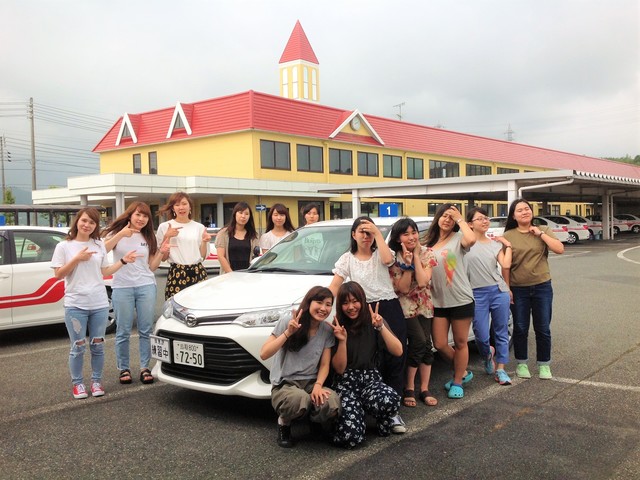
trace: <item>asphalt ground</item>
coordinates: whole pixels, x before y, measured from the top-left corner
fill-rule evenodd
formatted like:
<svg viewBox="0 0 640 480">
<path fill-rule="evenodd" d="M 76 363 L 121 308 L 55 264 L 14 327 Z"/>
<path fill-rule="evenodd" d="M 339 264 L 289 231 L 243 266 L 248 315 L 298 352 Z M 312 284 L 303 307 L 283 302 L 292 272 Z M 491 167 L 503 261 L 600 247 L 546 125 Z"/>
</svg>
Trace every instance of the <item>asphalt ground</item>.
<svg viewBox="0 0 640 480">
<path fill-rule="evenodd" d="M 128 387 L 118 384 L 112 335 L 107 338 L 106 397 L 72 400 L 67 369 L 68 339 L 63 325 L 0 333 L 0 479 L 106 478 L 310 478 L 551 479 L 640 479 L 640 333 L 638 307 L 640 288 L 640 236 L 622 235 L 614 241 L 585 242 L 567 247 L 564 255 L 550 257 L 555 295 L 553 322 L 553 381 L 538 380 L 532 360 L 532 380 L 515 379 L 513 363 L 507 369 L 515 382 L 510 387 L 500 386 L 483 373 L 481 360 L 472 348 L 470 366 L 476 375 L 461 400 L 447 400 L 442 384 L 451 377 L 449 367 L 439 359 L 435 364 L 431 384 L 440 404 L 436 407 L 401 408 L 409 432 L 381 440 L 370 428 L 366 445 L 351 452 L 332 447 L 302 422 L 294 425 L 293 433 L 299 445 L 286 451 L 275 444 L 275 415 L 269 402 L 211 395 L 157 383 L 146 387 L 136 380 Z M 158 274 L 159 288 L 163 287 L 164 275 Z M 536 352 L 531 332 L 530 352 Z"/>
</svg>

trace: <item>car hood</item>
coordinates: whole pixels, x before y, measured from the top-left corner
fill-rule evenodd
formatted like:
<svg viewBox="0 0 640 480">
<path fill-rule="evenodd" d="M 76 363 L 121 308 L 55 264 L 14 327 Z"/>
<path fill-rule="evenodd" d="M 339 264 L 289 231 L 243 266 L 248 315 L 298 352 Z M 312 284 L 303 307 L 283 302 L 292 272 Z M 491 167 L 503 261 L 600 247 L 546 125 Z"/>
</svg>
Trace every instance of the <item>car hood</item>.
<svg viewBox="0 0 640 480">
<path fill-rule="evenodd" d="M 177 304 L 192 311 L 208 312 L 208 314 L 223 315 L 291 306 L 299 303 L 310 288 L 317 285 L 328 286 L 333 278 L 333 275 L 307 275 L 276 273 L 259 273 L 231 272 L 210 279 L 192 286 L 175 294 L 174 299 Z"/>
</svg>

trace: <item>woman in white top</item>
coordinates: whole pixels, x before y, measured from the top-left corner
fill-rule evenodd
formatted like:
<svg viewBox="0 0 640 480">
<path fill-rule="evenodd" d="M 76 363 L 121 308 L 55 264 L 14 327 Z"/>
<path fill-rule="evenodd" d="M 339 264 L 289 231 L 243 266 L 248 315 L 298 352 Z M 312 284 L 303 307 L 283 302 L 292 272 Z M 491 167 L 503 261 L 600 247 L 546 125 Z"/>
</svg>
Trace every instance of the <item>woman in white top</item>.
<svg viewBox="0 0 640 480">
<path fill-rule="evenodd" d="M 201 262 L 208 255 L 210 236 L 203 224 L 191 220 L 194 207 L 192 199 L 185 192 L 177 192 L 171 195 L 166 205 L 160 208 L 159 215 L 169 215 L 171 219 L 158 225 L 157 242 L 161 245 L 167 238 L 169 242 L 169 253 L 163 253 L 162 260 L 169 260 L 171 265 L 167 277 L 165 292 L 165 299 L 168 299 L 180 291 L 207 278 L 207 273 Z"/>
<path fill-rule="evenodd" d="M 295 231 L 287 209 L 282 203 L 276 203 L 271 208 L 267 216 L 267 226 L 266 231 L 260 238 L 260 247 L 263 254 L 276 244 L 289 233 Z"/>
<path fill-rule="evenodd" d="M 336 262 L 333 271 L 334 277 L 329 287 L 336 296 L 341 285 L 347 278 L 360 284 L 365 292 L 367 301 L 387 322 L 391 330 L 400 341 L 403 347 L 402 355 L 396 357 L 386 349 L 382 350 L 380 372 L 384 382 L 395 390 L 401 396 L 403 392 L 404 378 L 404 366 L 406 351 L 407 330 L 403 312 L 394 288 L 389 269 L 395 262 L 395 256 L 389 248 L 382 234 L 370 218 L 363 216 L 355 220 L 351 228 L 351 242 L 350 251 L 342 255 Z M 406 433 L 406 426 L 398 414 L 393 419 L 391 430 L 394 433 Z"/>
<path fill-rule="evenodd" d="M 119 380 L 121 384 L 130 384 L 132 380 L 130 368 L 129 346 L 131 331 L 135 314 L 139 339 L 140 365 L 140 381 L 145 384 L 152 383 L 154 379 L 149 368 L 151 357 L 151 348 L 149 336 L 152 332 L 157 292 L 156 281 L 154 273 L 161 261 L 163 251 L 168 252 L 169 248 L 167 240 L 163 243 L 163 248 L 158 248 L 149 206 L 143 202 L 134 202 L 102 233 L 107 251 L 114 251 L 114 261 L 119 261 L 127 251 L 134 250 L 139 254 L 136 261 L 122 268 L 114 274 L 112 299 L 117 321 L 117 326 L 115 346 L 116 350 L 117 367 L 120 371 Z"/>
<path fill-rule="evenodd" d="M 94 208 L 83 208 L 77 214 L 70 229 L 67 239 L 56 246 L 51 263 L 55 277 L 65 279 L 65 322 L 71 342 L 69 357 L 69 367 L 73 385 L 72 396 L 77 399 L 82 399 L 88 396 L 83 380 L 83 360 L 86 347 L 86 334 L 89 333 L 92 372 L 91 383 L 91 392 L 94 397 L 102 396 L 105 392 L 102 383 L 102 377 L 104 365 L 104 340 L 108 316 L 109 303 L 102 276 L 112 275 L 127 264 L 135 262 L 138 255 L 135 250 L 129 251 L 117 262 L 111 265 L 107 264 L 107 252 L 99 234 L 100 213 Z"/>
</svg>

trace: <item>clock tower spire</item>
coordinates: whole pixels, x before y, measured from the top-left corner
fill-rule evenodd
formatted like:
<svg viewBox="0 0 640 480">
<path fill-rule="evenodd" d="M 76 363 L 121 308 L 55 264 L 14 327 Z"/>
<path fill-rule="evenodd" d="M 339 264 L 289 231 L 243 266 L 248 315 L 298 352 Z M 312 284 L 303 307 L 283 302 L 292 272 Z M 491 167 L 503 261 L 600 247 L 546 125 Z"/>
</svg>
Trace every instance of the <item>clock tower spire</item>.
<svg viewBox="0 0 640 480">
<path fill-rule="evenodd" d="M 280 84 L 280 95 L 286 98 L 318 102 L 320 97 L 319 82 L 319 63 L 299 20 L 296 23 L 279 62 Z"/>
</svg>

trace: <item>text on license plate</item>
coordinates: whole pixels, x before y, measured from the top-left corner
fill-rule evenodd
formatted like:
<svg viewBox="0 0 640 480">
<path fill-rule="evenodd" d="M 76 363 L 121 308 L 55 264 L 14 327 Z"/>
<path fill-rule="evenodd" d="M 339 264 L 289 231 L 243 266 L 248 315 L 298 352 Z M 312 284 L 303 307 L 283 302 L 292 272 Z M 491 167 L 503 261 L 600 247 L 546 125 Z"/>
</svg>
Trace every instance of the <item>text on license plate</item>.
<svg viewBox="0 0 640 480">
<path fill-rule="evenodd" d="M 202 344 L 189 342 L 178 340 L 173 340 L 173 363 L 204 368 L 204 349 Z"/>
</svg>

